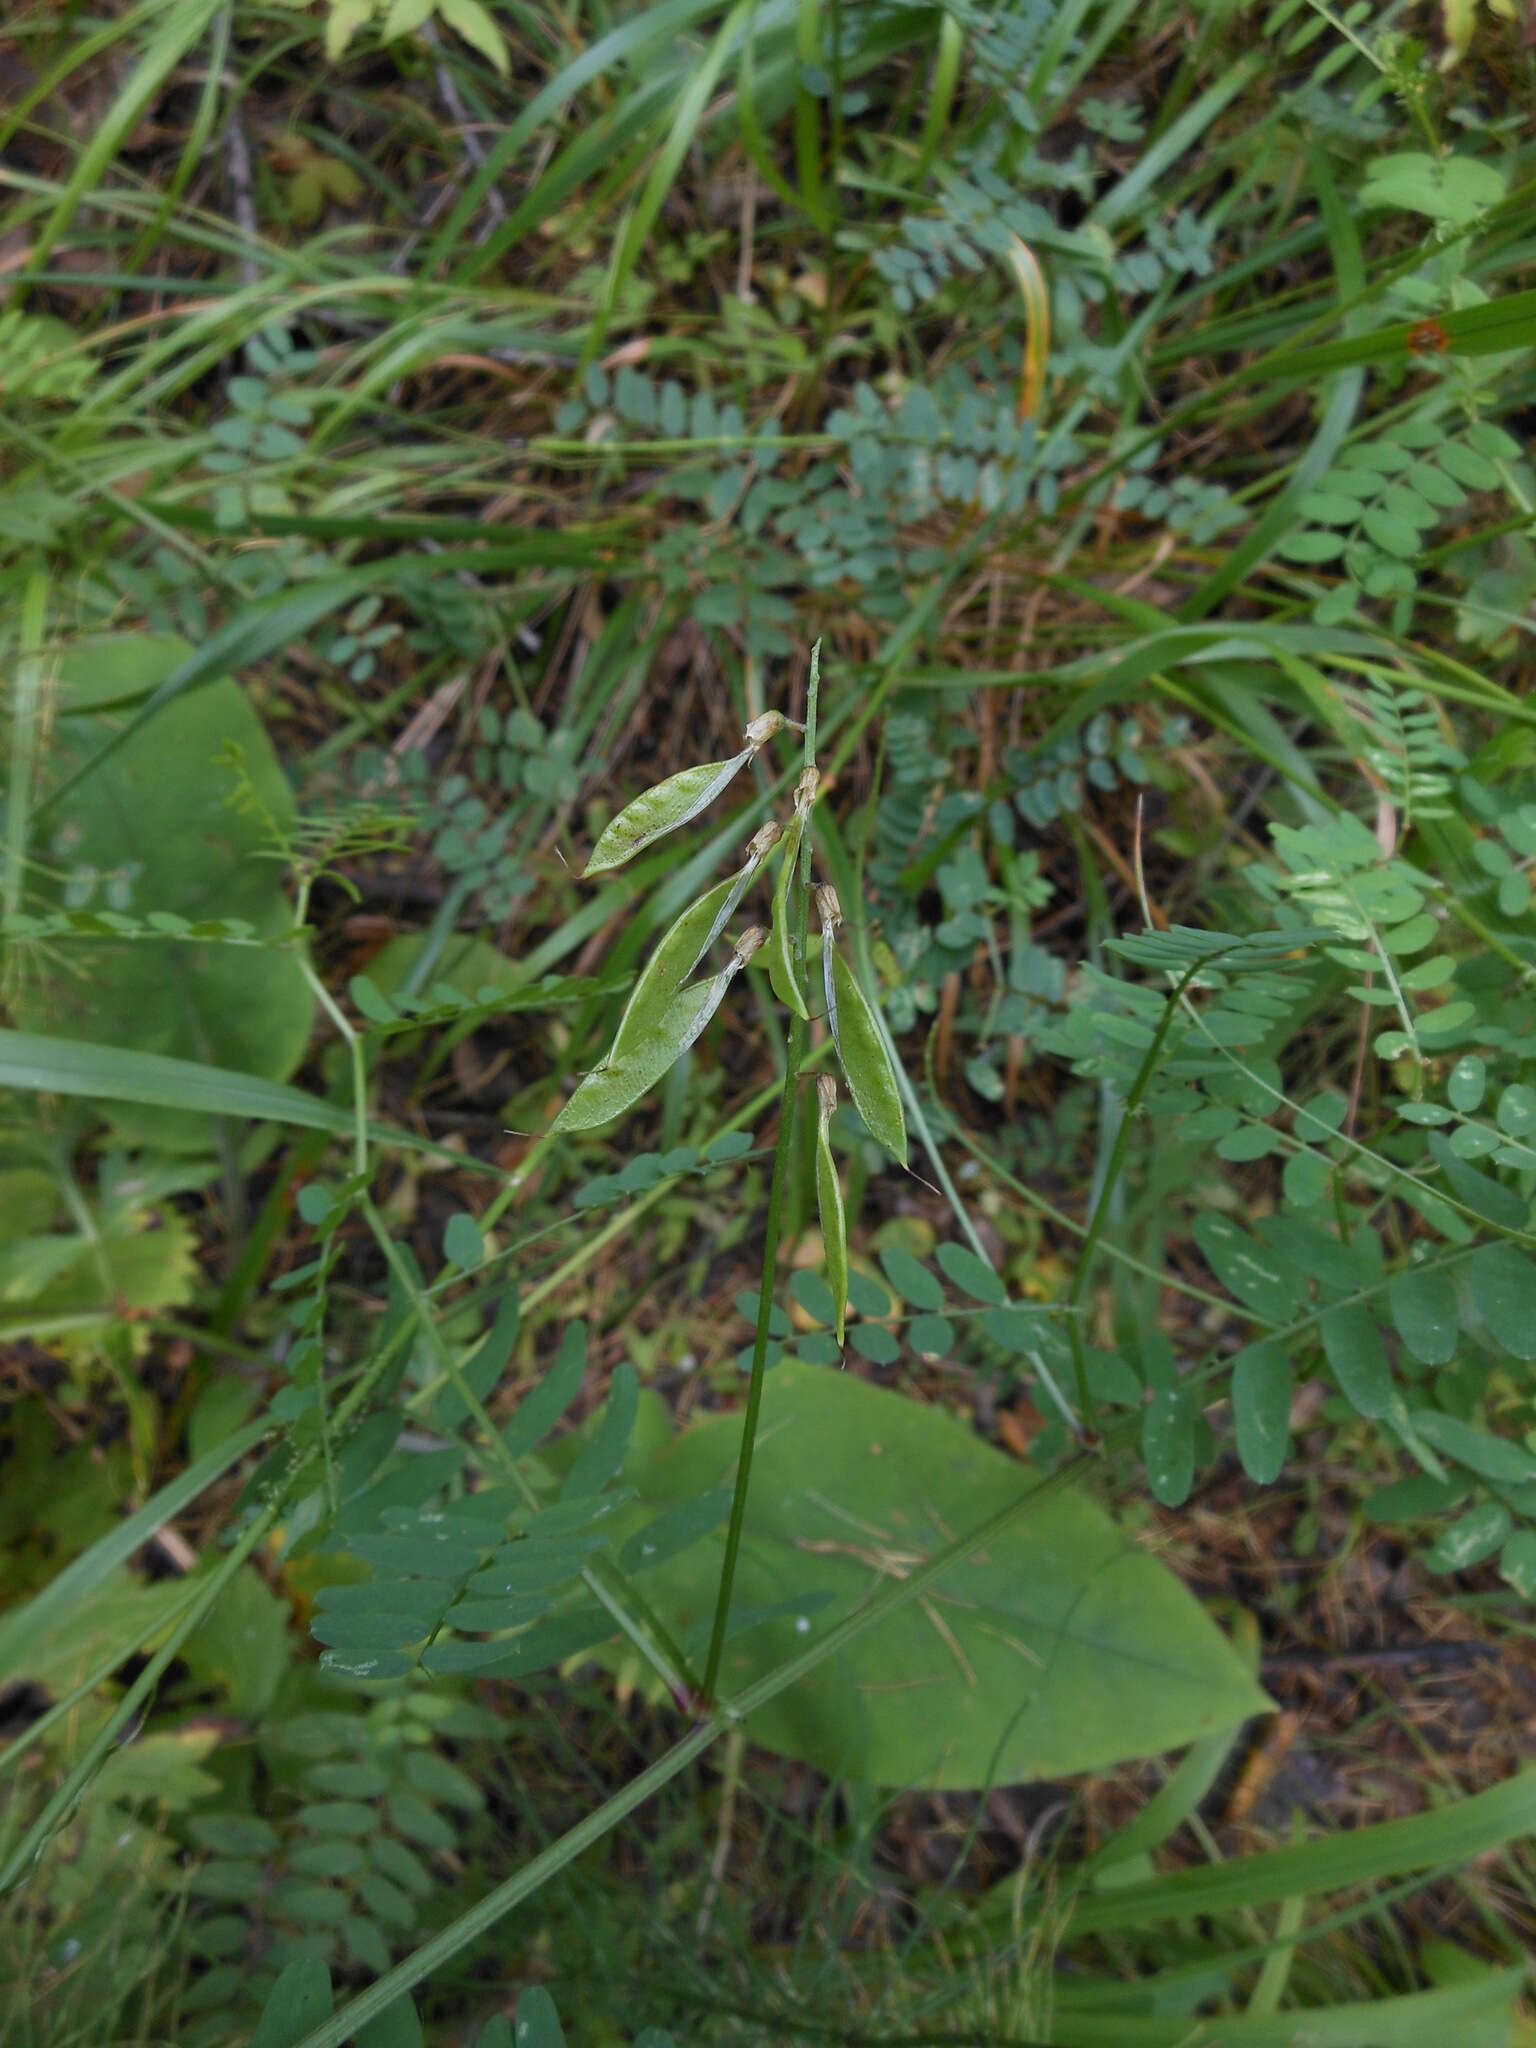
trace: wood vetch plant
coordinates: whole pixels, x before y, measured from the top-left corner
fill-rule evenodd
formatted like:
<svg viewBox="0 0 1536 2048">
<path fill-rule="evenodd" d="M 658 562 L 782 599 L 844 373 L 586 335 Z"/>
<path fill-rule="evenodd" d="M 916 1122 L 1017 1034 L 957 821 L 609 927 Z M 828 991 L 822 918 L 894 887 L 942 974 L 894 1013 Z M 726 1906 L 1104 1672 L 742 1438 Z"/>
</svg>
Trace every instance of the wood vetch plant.
<svg viewBox="0 0 1536 2048">
<path fill-rule="evenodd" d="M 826 1021 L 852 1101 L 870 1134 L 904 1166 L 907 1158 L 905 1124 L 895 1070 L 868 996 L 836 946 L 844 915 L 831 885 L 812 886 L 813 814 L 820 779 L 815 761 L 820 642 L 812 650 L 804 726 L 773 710 L 750 721 L 742 748 L 728 759 L 687 767 L 634 799 L 604 829 L 583 872 L 588 876 L 617 868 L 654 842 L 694 820 L 772 740 L 790 728 L 803 734 L 804 760 L 787 825 L 769 821 L 751 838 L 743 865 L 681 912 L 661 938 L 635 983 L 604 1061 L 582 1080 L 554 1121 L 551 1132 L 589 1130 L 612 1122 L 655 1086 L 706 1029 L 739 972 L 766 946 L 772 989 L 791 1013 L 783 1088 L 764 1242 L 761 1282 L 742 1441 L 703 1684 L 705 1702 L 713 1701 L 729 1620 L 765 1376 L 778 1245 L 811 1012 L 807 1001 L 810 906 L 816 900 Z M 838 1096 L 832 1075 L 817 1079 L 816 1188 L 838 1343 L 843 1340 L 848 1296 L 846 1220 L 830 1135 Z M 718 940 L 775 851 L 779 854 L 769 931 L 751 924 L 733 941 L 730 958 L 720 970 L 690 979 Z"/>
</svg>

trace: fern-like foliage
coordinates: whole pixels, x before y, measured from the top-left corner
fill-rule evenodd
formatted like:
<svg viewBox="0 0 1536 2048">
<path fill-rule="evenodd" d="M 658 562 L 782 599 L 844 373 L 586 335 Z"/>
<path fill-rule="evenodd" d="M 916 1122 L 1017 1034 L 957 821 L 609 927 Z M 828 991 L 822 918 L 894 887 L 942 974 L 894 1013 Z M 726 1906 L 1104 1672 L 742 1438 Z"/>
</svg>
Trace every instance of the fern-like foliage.
<svg viewBox="0 0 1536 2048">
<path fill-rule="evenodd" d="M 188 1946 L 199 1966 L 181 2002 L 186 2048 L 228 2041 L 235 2025 L 244 2039 L 281 1969 L 304 1956 L 377 1977 L 414 1942 L 441 1882 L 433 1860 L 462 1851 L 466 1832 L 486 1806 L 481 1786 L 447 1753 L 450 1748 L 468 1760 L 502 1732 L 502 1722 L 485 1708 L 417 1684 L 363 1706 L 309 1705 L 274 1712 L 255 1742 L 266 1790 L 259 1812 L 245 1806 L 201 1812 L 185 1824 L 189 1843 L 200 1854 L 189 1880 Z"/>
<path fill-rule="evenodd" d="M 1448 419 L 1440 406 L 1416 409 L 1367 440 L 1352 443 L 1300 504 L 1303 522 L 1279 548 L 1284 559 L 1307 566 L 1335 565 L 1342 578 L 1316 600 L 1313 613 L 1320 624 L 1337 624 L 1355 615 L 1363 600 L 1390 600 L 1393 632 L 1407 633 L 1419 585 L 1421 556 L 1435 528 L 1466 505 L 1470 492 L 1502 490 L 1506 465 L 1521 458 L 1519 443 L 1493 422 L 1476 418 Z"/>
</svg>

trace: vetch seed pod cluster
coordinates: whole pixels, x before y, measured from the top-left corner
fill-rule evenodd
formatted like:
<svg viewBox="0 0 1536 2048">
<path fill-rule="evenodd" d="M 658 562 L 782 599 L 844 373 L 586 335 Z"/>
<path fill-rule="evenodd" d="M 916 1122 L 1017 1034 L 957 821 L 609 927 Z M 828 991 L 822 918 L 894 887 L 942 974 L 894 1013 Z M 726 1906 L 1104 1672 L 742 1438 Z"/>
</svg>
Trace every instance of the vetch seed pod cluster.
<svg viewBox="0 0 1536 2048">
<path fill-rule="evenodd" d="M 719 1009 L 732 980 L 761 951 L 766 951 L 771 986 L 795 1019 L 784 1115 L 791 1116 L 805 1028 L 813 1018 L 806 992 L 806 925 L 813 906 L 820 933 L 821 977 L 826 1019 L 850 1098 L 871 1136 L 904 1166 L 908 1143 L 897 1078 L 879 1016 L 838 946 L 845 920 L 837 890 L 825 881 L 810 890 L 811 822 L 821 777 L 808 757 L 797 779 L 788 821 L 767 821 L 751 836 L 742 865 L 691 903 L 669 925 L 637 976 L 604 1062 L 581 1081 L 552 1124 L 555 1132 L 598 1129 L 634 1106 L 694 1044 Z M 617 867 L 657 839 L 691 821 L 726 788 L 742 767 L 793 722 L 775 710 L 751 720 L 742 750 L 730 759 L 683 770 L 629 803 L 601 834 L 587 867 L 588 875 Z M 831 1138 L 839 1088 L 830 1073 L 817 1077 L 816 1192 L 839 1344 L 844 1337 L 848 1281 L 847 1221 Z M 777 858 L 768 927 L 749 926 L 735 941 L 722 969 L 693 978 L 774 854 Z"/>
</svg>

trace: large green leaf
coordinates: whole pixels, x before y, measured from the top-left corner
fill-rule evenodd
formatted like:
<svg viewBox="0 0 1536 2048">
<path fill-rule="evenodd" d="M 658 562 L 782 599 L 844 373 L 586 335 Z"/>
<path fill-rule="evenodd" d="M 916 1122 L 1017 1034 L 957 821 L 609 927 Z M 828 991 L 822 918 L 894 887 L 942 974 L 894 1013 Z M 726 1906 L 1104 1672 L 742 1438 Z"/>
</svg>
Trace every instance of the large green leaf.
<svg viewBox="0 0 1536 2048">
<path fill-rule="evenodd" d="M 837 1775 L 865 1773 L 876 1784 L 961 1788 L 1080 1772 L 1173 1748 L 1267 1710 L 1266 1698 L 1198 1604 L 1159 1562 L 1127 1541 L 1101 1509 L 1078 1493 L 1050 1490 L 1001 1539 L 957 1568 L 940 1593 L 914 1603 L 750 1719 L 752 1739 Z M 878 1589 L 887 1575 L 904 1575 L 1029 1486 L 1028 1474 L 948 1415 L 837 1372 L 786 1361 L 767 1380 L 736 1592 L 736 1617 L 755 1609 L 789 1609 L 731 1638 L 721 1686 L 727 1698 L 792 1655 Z M 667 1510 L 728 1480 L 739 1449 L 740 1418 L 728 1414 L 693 1427 L 658 1456 L 632 1457 L 624 1475 L 653 1509 Z M 643 1576 L 640 1585 L 677 1636 L 708 1625 L 719 1572 L 719 1530 Z"/>
<path fill-rule="evenodd" d="M 0 1031 L 0 1088 L 172 1108 L 189 1105 L 209 1113 L 284 1123 L 346 1135 L 355 1127 L 351 1114 L 315 1095 L 283 1083 L 205 1063 L 44 1034 Z M 379 1131 L 391 1143 L 413 1143 L 408 1134 Z"/>
<path fill-rule="evenodd" d="M 77 902 L 136 915 L 165 911 L 192 920 L 242 918 L 262 937 L 281 935 L 292 923 L 267 819 L 282 830 L 294 816 L 292 796 L 258 716 L 235 683 L 223 678 L 178 698 L 76 778 L 46 819 L 27 909 Z M 76 942 L 24 977 L 14 1019 L 22 1029 L 180 1058 L 282 1081 L 296 1069 L 307 1043 L 314 1003 L 297 955 L 290 950 L 181 940 Z M 134 694 L 183 663 L 191 650 L 168 637 L 148 643 L 104 638 L 65 653 L 59 674 L 62 707 L 48 761 L 54 784 L 67 783 L 111 741 L 128 714 L 91 710 L 103 697 Z M 131 1139 L 190 1147 L 206 1142 L 210 1125 L 192 1110 L 119 1106 L 112 1119 Z M 230 744 L 239 748 L 255 809 L 233 810 L 227 801 L 235 776 L 219 762 Z"/>
</svg>

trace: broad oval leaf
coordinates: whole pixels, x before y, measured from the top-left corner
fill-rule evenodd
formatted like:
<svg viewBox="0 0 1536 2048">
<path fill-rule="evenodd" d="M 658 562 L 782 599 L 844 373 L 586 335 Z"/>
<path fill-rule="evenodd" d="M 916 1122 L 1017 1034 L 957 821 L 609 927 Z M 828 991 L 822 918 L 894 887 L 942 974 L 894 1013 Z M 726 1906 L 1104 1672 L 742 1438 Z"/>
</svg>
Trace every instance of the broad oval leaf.
<svg viewBox="0 0 1536 2048">
<path fill-rule="evenodd" d="M 143 724 L 84 707 L 173 676 L 191 652 L 181 641 L 108 637 L 86 642 L 61 656 L 58 679 L 62 708 L 47 754 L 48 772 L 61 793 L 48 829 L 51 850 L 38 869 L 39 900 L 51 905 L 67 890 L 88 891 L 90 906 L 134 913 L 168 912 L 201 924 L 238 917 L 264 940 L 288 933 L 293 922 L 266 819 L 285 832 L 295 816 L 293 795 L 257 712 L 236 682 L 221 677 L 174 699 Z M 12 993 L 12 1020 L 21 1030 L 199 1062 L 281 1082 L 296 1070 L 305 1053 L 315 1004 L 303 971 L 301 945 L 237 947 L 194 939 L 95 940 L 70 950 L 62 972 L 50 951 Z M 131 1099 L 110 1104 L 106 1115 L 129 1143 L 186 1149 L 212 1148 L 215 1128 L 197 1107 L 148 1107 Z M 242 775 L 254 802 L 237 810 L 227 801 Z"/>
<path fill-rule="evenodd" d="M 834 1035 L 838 1057 L 855 1106 L 869 1133 L 905 1167 L 908 1155 L 904 1119 L 895 1072 L 869 1001 L 845 960 L 833 951 L 833 980 L 837 1001 Z"/>
<path fill-rule="evenodd" d="M 1244 1470 L 1256 1484 L 1272 1484 L 1283 1468 L 1289 1447 L 1292 1370 L 1288 1358 L 1278 1344 L 1263 1342 L 1246 1347 L 1234 1361 L 1232 1396 L 1237 1447 Z"/>
<path fill-rule="evenodd" d="M 1324 1353 L 1343 1393 L 1360 1415 L 1377 1420 L 1387 1411 L 1393 1397 L 1391 1365 L 1374 1319 L 1359 1305 L 1342 1305 L 1329 1309 L 1320 1320 Z"/>
<path fill-rule="evenodd" d="M 827 1278 L 833 1301 L 836 1339 L 840 1346 L 844 1341 L 848 1287 L 848 1267 L 844 1202 L 830 1143 L 830 1124 L 836 1105 L 836 1085 L 831 1075 L 818 1076 L 818 1120 L 816 1150 L 816 1180 L 819 1216 L 826 1258 Z"/>
<path fill-rule="evenodd" d="M 1068 1490 L 1036 1493 L 1004 1530 L 933 1589 L 751 1716 L 749 1738 L 835 1776 L 863 1774 L 877 1786 L 964 1788 L 1073 1774 L 1178 1746 L 1267 1709 L 1263 1694 L 1202 1609 L 1166 1567 L 1124 1537 L 1094 1501 Z M 835 1370 L 785 1359 L 767 1379 L 737 1584 L 738 1609 L 768 1609 L 793 1596 L 789 1612 L 731 1640 L 721 1673 L 726 1698 L 807 1646 L 898 1571 L 910 1571 L 959 1533 L 1017 1499 L 1028 1474 L 949 1415 Z M 659 1453 L 630 1460 L 625 1473 L 654 1513 L 727 1483 L 740 1448 L 740 1418 L 726 1414 L 697 1424 Z M 646 1575 L 646 1595 L 678 1638 L 710 1620 L 723 1540 L 719 1531 Z"/>
<path fill-rule="evenodd" d="M 654 841 L 691 821 L 723 791 L 752 754 L 750 746 L 726 761 L 704 763 L 685 769 L 642 793 L 613 818 L 602 833 L 582 873 L 588 876 L 619 867 Z"/>
</svg>

